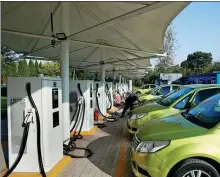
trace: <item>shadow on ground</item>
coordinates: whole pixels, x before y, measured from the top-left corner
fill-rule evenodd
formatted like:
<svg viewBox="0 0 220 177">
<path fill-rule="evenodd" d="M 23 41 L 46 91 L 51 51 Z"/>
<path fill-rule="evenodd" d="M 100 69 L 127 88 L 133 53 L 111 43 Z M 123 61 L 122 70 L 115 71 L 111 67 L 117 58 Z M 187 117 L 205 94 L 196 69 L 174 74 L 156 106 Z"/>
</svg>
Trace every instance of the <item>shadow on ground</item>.
<svg viewBox="0 0 220 177">
<path fill-rule="evenodd" d="M 110 136 L 107 136 L 99 138 L 95 140 L 88 144 L 87 149 L 88 147 L 91 151 L 92 149 L 93 155 L 88 160 L 101 170 L 107 174 L 114 177 L 129 177 L 133 176 L 131 171 L 130 162 L 130 151 L 131 137 L 127 130 L 126 124 L 127 120 L 127 118 L 122 118 L 115 122 L 110 122 L 106 123 L 107 127 L 100 129 L 103 131 L 110 134 Z M 121 161 L 120 158 L 124 158 Z M 122 155 L 123 153 L 123 157 L 121 157 Z"/>
</svg>

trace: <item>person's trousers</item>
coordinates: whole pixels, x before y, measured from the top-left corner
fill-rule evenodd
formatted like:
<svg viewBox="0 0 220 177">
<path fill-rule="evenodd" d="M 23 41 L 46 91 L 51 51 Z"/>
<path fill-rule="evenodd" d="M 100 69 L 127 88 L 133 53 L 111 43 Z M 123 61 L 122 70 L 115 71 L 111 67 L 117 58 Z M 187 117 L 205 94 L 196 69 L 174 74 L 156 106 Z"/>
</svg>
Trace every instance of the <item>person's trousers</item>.
<svg viewBox="0 0 220 177">
<path fill-rule="evenodd" d="M 131 111 L 133 108 L 133 104 L 125 104 L 125 106 L 122 113 L 122 116 L 124 116 L 127 110 L 130 108 Z"/>
</svg>

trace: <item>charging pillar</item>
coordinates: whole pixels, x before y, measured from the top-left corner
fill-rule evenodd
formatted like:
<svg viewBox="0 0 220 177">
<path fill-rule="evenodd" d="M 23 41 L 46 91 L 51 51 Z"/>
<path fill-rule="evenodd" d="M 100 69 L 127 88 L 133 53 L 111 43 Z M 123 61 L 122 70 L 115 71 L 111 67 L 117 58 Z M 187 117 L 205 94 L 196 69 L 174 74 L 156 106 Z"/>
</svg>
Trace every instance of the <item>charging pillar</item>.
<svg viewBox="0 0 220 177">
<path fill-rule="evenodd" d="M 9 169 L 17 158 L 20 153 L 21 142 L 23 137 L 24 125 L 26 121 L 30 122 L 30 127 L 28 133 L 27 143 L 23 155 L 14 172 L 33 172 L 40 173 L 38 155 L 38 145 L 40 146 L 43 164 L 45 172 L 49 172 L 63 157 L 63 147 L 62 104 L 62 82 L 60 78 L 34 77 L 9 77 L 7 83 L 7 95 L 8 129 L 8 139 Z M 28 94 L 26 86 L 28 82 L 30 85 L 30 95 Z M 37 134 L 40 134 L 41 147 L 38 141 Z M 38 132 L 38 128 L 37 120 L 39 120 L 40 132 Z M 29 96 L 33 97 L 34 107 Z M 34 114 L 37 110 L 38 114 Z"/>
<path fill-rule="evenodd" d="M 69 138 L 70 136 L 70 132 L 69 128 L 70 122 L 69 101 L 69 43 L 67 40 L 63 40 L 62 42 L 61 40 L 61 77 L 63 82 L 62 87 L 63 95 L 62 99 L 63 109 L 63 114 L 62 118 L 63 124 L 63 140 L 65 140 Z M 60 2 L 60 23 L 61 33 L 65 33 L 66 36 L 69 36 L 69 26 L 70 18 L 69 20 L 70 14 L 70 2 Z"/>
</svg>

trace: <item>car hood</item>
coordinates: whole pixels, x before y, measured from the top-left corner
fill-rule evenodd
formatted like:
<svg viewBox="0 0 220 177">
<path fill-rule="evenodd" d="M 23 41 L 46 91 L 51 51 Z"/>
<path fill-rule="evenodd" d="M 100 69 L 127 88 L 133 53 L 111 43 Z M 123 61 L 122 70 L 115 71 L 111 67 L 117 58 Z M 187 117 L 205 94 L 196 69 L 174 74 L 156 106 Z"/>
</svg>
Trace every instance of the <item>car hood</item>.
<svg viewBox="0 0 220 177">
<path fill-rule="evenodd" d="M 138 134 L 137 132 L 137 136 L 141 141 L 158 140 L 171 140 L 184 138 L 201 135 L 207 132 L 209 130 L 192 123 L 186 119 L 180 114 L 176 114 L 178 115 L 171 116 L 164 118 L 160 119 L 152 120 L 148 122 L 141 128 L 140 128 Z"/>
<path fill-rule="evenodd" d="M 139 100 L 141 101 L 145 100 L 158 99 L 162 97 L 163 96 L 150 95 L 151 94 L 147 95 L 140 96 Z"/>
<path fill-rule="evenodd" d="M 168 108 L 165 106 L 163 106 L 157 103 L 148 103 L 146 104 L 145 104 L 136 108 L 132 110 L 132 113 L 136 113 L 134 114 L 141 113 L 147 113 L 151 111 L 156 111 L 166 109 Z"/>
</svg>

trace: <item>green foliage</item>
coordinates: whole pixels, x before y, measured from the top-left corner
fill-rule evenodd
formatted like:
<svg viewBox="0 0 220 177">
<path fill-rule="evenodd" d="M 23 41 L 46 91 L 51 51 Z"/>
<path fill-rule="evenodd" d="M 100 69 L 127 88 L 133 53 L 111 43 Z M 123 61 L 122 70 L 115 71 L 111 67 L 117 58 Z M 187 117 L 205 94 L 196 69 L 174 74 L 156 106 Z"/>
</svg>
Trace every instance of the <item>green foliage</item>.
<svg viewBox="0 0 220 177">
<path fill-rule="evenodd" d="M 212 71 L 220 71 L 220 62 L 214 62 L 212 68 L 211 67 Z"/>
<path fill-rule="evenodd" d="M 135 79 L 133 83 L 133 84 L 135 87 L 139 87 L 143 85 L 142 81 L 140 80 L 142 79 Z"/>
<path fill-rule="evenodd" d="M 23 60 L 20 60 L 18 66 L 18 76 L 24 76 L 24 64 Z"/>
<path fill-rule="evenodd" d="M 49 62 L 43 65 L 42 66 L 42 71 L 41 71 L 44 76 L 48 76 L 53 77 L 60 76 L 60 65 L 56 62 Z"/>
<path fill-rule="evenodd" d="M 189 69 L 194 73 L 192 74 L 197 74 L 204 73 L 204 68 L 211 67 L 213 58 L 212 59 L 212 55 L 213 54 L 204 52 L 198 51 L 188 55 L 187 60 L 186 60 L 181 63 L 181 67 L 183 68 L 187 68 Z M 206 72 L 209 70 L 208 68 Z"/>
<path fill-rule="evenodd" d="M 40 60 L 39 67 L 41 70 L 42 68 L 42 62 Z"/>
<path fill-rule="evenodd" d="M 31 59 L 29 62 L 29 73 L 30 71 L 29 76 L 34 77 L 36 76 L 36 70 L 35 65 Z"/>
<path fill-rule="evenodd" d="M 37 60 L 35 60 L 35 65 L 34 63 L 35 66 L 36 76 L 38 76 L 40 72 L 39 70 L 39 66 Z"/>
<path fill-rule="evenodd" d="M 28 65 L 26 60 L 23 60 L 23 64 L 24 70 L 23 68 L 24 73 L 23 71 L 23 76 L 29 76 L 30 74 L 29 65 Z"/>
<path fill-rule="evenodd" d="M 15 62 L 11 62 L 7 65 L 9 65 L 9 69 L 10 75 L 8 76 L 16 77 L 17 75 L 17 64 Z"/>
<path fill-rule="evenodd" d="M 1 59 L 1 67 L 2 65 L 1 71 L 2 77 L 1 75 L 2 81 L 2 83 L 6 83 L 7 77 L 16 77 L 17 75 L 17 64 L 15 62 L 11 61 L 7 63 L 6 62 L 5 57 L 2 56 Z"/>
<path fill-rule="evenodd" d="M 30 75 L 29 66 L 30 65 L 28 65 L 26 60 L 20 60 L 18 66 L 18 76 L 23 77 L 21 76 L 25 77 L 23 76 L 29 76 Z"/>
</svg>

